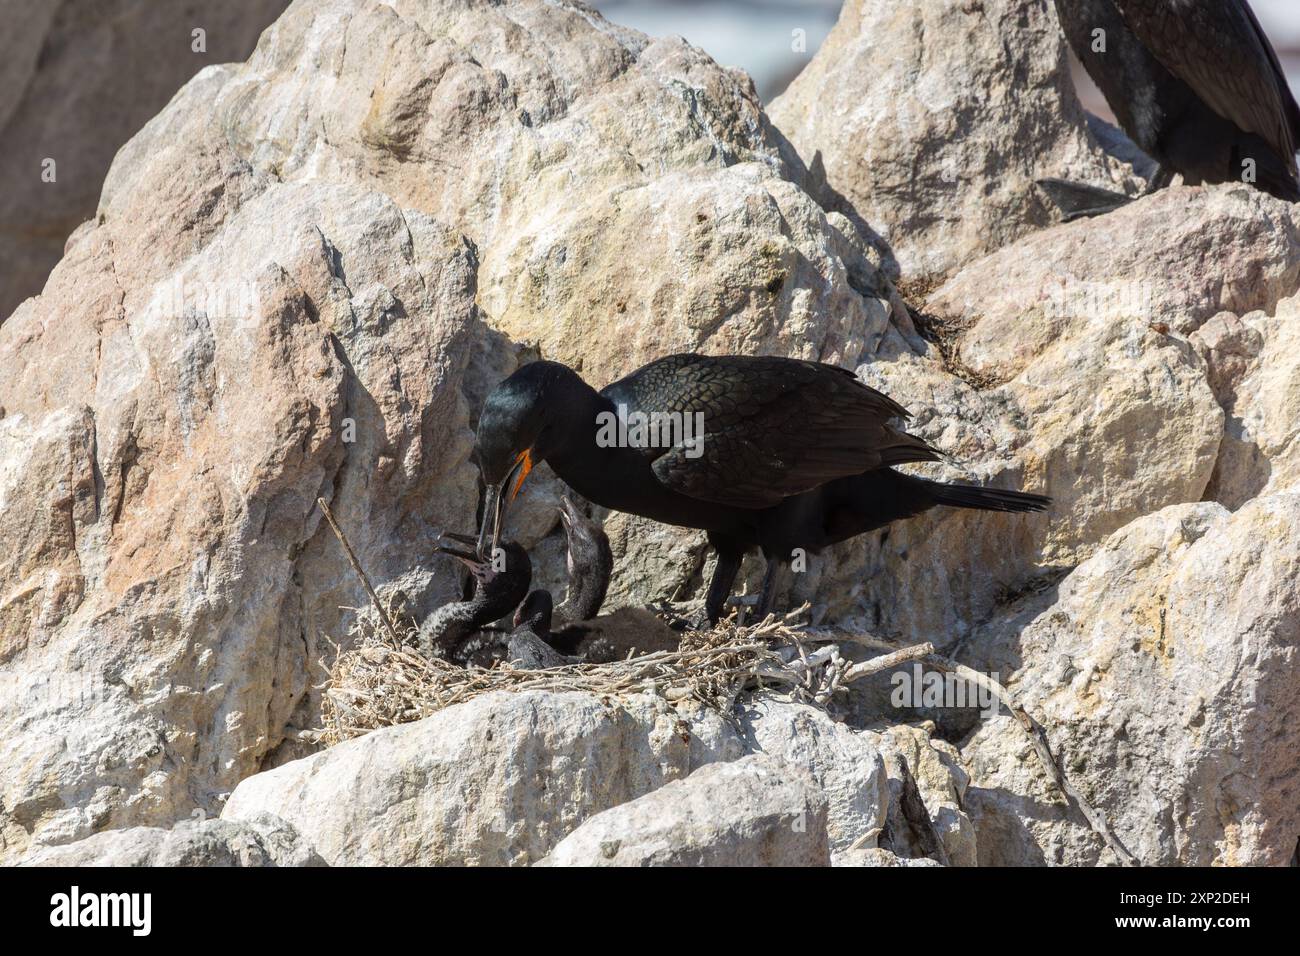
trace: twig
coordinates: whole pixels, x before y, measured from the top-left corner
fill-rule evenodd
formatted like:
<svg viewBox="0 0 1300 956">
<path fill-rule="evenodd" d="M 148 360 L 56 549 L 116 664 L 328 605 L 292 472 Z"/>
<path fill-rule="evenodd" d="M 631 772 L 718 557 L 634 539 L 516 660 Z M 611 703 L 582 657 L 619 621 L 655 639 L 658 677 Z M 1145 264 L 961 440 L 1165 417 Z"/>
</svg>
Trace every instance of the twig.
<svg viewBox="0 0 1300 956">
<path fill-rule="evenodd" d="M 1053 753 L 1045 731 L 1039 723 L 1015 702 L 1010 692 L 994 679 L 935 653 L 924 658 L 924 662 L 941 671 L 950 672 L 991 692 L 1010 712 L 1022 729 L 1029 737 L 1038 758 L 1052 781 L 1109 847 L 1124 866 L 1136 866 L 1141 864 L 1126 848 L 1112 829 L 1104 813 L 1093 807 L 1070 782 L 1059 762 Z"/>
<path fill-rule="evenodd" d="M 935 653 L 933 645 L 927 642 L 900 650 L 851 665 L 844 673 L 841 681 L 848 682 L 867 677 L 883 671 L 892 669 L 904 663 L 927 658 Z"/>
<path fill-rule="evenodd" d="M 390 637 L 400 645 L 401 642 L 395 627 L 365 572 L 361 567 L 345 535 L 336 521 L 328 504 L 323 497 L 318 497 L 318 504 L 332 529 L 342 545 L 349 563 L 362 582 L 372 602 Z"/>
</svg>

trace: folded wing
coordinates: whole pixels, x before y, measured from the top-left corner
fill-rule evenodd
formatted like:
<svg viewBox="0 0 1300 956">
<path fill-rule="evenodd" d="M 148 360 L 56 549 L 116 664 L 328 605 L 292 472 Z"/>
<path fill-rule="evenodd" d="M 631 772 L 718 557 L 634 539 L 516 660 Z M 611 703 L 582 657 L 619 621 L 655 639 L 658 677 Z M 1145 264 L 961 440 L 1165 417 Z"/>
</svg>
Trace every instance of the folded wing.
<svg viewBox="0 0 1300 956">
<path fill-rule="evenodd" d="M 673 420 L 702 426 L 699 443 L 647 449 L 655 476 L 666 486 L 691 497 L 742 507 L 764 508 L 835 479 L 890 465 L 938 459 L 927 443 L 888 424 L 891 419 L 908 417 L 906 410 L 883 394 L 859 382 L 851 372 L 826 364 L 779 358 L 734 356 L 713 357 L 689 354 L 660 359 L 601 392 L 630 413 L 681 416 Z"/>
</svg>

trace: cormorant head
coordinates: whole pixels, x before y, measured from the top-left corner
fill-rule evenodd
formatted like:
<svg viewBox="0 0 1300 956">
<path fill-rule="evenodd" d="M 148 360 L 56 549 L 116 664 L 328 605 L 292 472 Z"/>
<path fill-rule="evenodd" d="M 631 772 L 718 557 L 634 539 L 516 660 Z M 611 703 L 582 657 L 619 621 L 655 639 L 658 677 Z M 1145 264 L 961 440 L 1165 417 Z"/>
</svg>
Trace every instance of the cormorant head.
<svg viewBox="0 0 1300 956">
<path fill-rule="evenodd" d="M 479 554 L 485 555 L 497 547 L 505 510 L 518 492 L 532 468 L 568 438 L 575 415 L 582 412 L 584 399 L 595 394 L 570 368 L 556 362 L 538 361 L 526 364 L 494 388 L 487 398 L 478 423 L 474 453 L 486 490 L 483 519 L 477 545 Z"/>
<path fill-rule="evenodd" d="M 560 515 L 567 539 L 567 568 L 569 575 L 569 592 L 562 611 L 575 620 L 588 620 L 595 617 L 604 601 L 613 571 L 613 557 L 608 537 L 601 527 L 582 513 L 567 496 L 562 496 Z"/>
<path fill-rule="evenodd" d="M 515 612 L 513 623 L 516 628 L 527 624 L 540 636 L 548 635 L 552 626 L 553 598 L 549 591 L 542 589 L 537 589 L 528 594 L 524 601 Z"/>
</svg>

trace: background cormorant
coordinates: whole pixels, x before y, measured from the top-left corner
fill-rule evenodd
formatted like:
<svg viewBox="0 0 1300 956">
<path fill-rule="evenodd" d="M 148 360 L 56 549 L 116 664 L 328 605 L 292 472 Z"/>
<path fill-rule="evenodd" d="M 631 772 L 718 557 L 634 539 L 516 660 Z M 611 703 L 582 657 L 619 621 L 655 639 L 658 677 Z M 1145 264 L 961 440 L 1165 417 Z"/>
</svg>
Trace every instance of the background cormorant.
<svg viewBox="0 0 1300 956">
<path fill-rule="evenodd" d="M 1049 498 L 999 489 L 944 484 L 895 472 L 889 465 L 936 460 L 938 454 L 920 439 L 892 427 L 890 419 L 909 417 L 901 406 L 836 366 L 784 358 L 679 354 L 653 362 L 598 392 L 563 364 L 540 360 L 523 366 L 489 393 L 476 432 L 475 453 L 486 488 L 479 551 L 499 541 L 503 512 L 535 463 L 545 460 L 563 481 L 593 503 L 671 524 L 704 529 L 718 557 L 704 606 L 708 619 L 715 622 L 731 590 L 746 549 L 758 546 L 769 561 L 759 605 L 760 618 L 771 608 L 781 569 L 799 548 L 809 553 L 939 505 L 1013 512 L 1044 510 Z M 634 422 L 638 416 L 678 422 L 702 416 L 699 444 L 602 441 L 609 414 Z"/>
<path fill-rule="evenodd" d="M 1300 139 L 1300 112 L 1274 50 L 1246 0 L 1054 0 L 1068 40 L 1131 139 L 1162 166 L 1150 190 L 1165 186 L 1176 172 L 1189 184 L 1246 181 L 1288 202 L 1300 201 L 1295 153 Z M 1126 197 L 1056 180 L 1041 183 L 1070 219 L 1106 211 L 1127 201 Z"/>
</svg>

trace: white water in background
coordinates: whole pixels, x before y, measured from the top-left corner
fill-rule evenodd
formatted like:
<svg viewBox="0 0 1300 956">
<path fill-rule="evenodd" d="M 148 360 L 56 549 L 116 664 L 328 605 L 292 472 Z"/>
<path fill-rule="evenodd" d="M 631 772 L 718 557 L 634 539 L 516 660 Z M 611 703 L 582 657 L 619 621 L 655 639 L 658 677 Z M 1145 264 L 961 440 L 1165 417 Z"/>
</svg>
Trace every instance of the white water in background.
<svg viewBox="0 0 1300 956">
<path fill-rule="evenodd" d="M 725 66 L 738 66 L 749 72 L 765 102 L 781 91 L 811 57 L 834 24 L 840 4 L 839 0 L 590 0 L 610 19 L 655 36 L 681 35 Z M 1300 95 L 1300 0 L 1253 0 L 1252 5 L 1283 59 L 1294 90 Z M 803 54 L 792 51 L 792 30 L 805 30 L 807 50 Z M 923 0 L 892 0 L 896 2 L 927 2 Z"/>
</svg>

